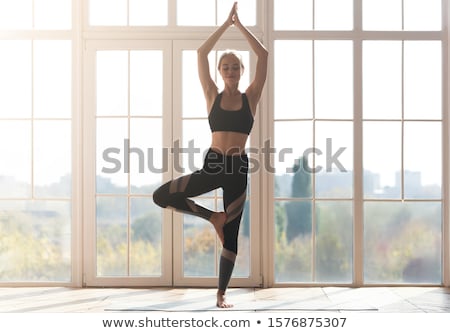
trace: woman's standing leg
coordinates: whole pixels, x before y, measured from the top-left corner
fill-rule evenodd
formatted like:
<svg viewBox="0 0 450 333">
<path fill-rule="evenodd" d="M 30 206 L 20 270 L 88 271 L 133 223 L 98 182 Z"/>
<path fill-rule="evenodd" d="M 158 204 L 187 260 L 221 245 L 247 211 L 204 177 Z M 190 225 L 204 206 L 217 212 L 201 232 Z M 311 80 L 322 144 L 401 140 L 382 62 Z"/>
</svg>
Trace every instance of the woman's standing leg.
<svg viewBox="0 0 450 333">
<path fill-rule="evenodd" d="M 240 171 L 234 173 L 232 177 L 227 176 L 228 179 L 225 186 L 223 195 L 225 211 L 227 216 L 227 219 L 223 228 L 224 234 L 224 242 L 219 265 L 219 277 L 217 299 L 217 307 L 229 307 L 233 306 L 225 302 L 225 292 L 228 286 L 233 271 L 236 258 L 238 251 L 238 237 L 241 219 L 246 200 L 247 182 L 247 166 L 245 164 L 243 169 L 239 168 Z"/>
</svg>

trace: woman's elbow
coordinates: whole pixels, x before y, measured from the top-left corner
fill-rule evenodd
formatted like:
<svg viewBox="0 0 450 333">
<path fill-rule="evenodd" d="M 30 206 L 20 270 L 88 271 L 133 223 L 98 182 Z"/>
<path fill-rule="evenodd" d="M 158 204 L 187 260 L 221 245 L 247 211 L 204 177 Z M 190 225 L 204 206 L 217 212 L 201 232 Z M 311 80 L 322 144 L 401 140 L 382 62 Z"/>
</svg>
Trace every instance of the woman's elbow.
<svg viewBox="0 0 450 333">
<path fill-rule="evenodd" d="M 262 47 L 260 51 L 258 53 L 258 57 L 260 58 L 267 59 L 269 54 L 268 50 L 264 47 Z"/>
</svg>

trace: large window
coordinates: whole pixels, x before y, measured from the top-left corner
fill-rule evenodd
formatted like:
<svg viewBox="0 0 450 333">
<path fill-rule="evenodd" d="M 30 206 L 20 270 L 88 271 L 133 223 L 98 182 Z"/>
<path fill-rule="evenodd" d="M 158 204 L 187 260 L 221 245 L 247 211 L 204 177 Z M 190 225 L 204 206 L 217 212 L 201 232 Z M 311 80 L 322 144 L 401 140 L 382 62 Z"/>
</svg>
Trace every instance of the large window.
<svg viewBox="0 0 450 333">
<path fill-rule="evenodd" d="M 152 192 L 163 182 L 201 167 L 203 154 L 211 142 L 204 99 L 198 79 L 195 50 L 216 27 L 225 21 L 234 0 L 0 0 L 0 225 L 0 284 L 101 285 L 181 285 L 216 286 L 220 245 L 211 226 L 202 220 L 158 208 L 152 201 Z M 249 177 L 248 200 L 240 231 L 239 253 L 231 286 L 442 284 L 450 280 L 449 197 L 448 57 L 448 0 L 240 0 L 239 17 L 271 51 L 267 81 L 248 146 L 254 167 Z M 232 27 L 210 55 L 211 72 L 215 77 L 219 54 L 229 48 L 240 50 L 246 67 L 241 88 L 248 85 L 255 69 L 256 58 L 243 36 Z M 199 202 L 213 209 L 223 209 L 220 189 L 204 195 Z M 193 147 L 195 156 L 184 154 L 177 161 L 172 149 Z"/>
<path fill-rule="evenodd" d="M 354 1 L 274 1 L 274 26 L 277 31 L 274 44 L 274 145 L 280 154 L 274 177 L 274 191 L 275 251 L 274 256 L 275 282 L 353 283 L 355 270 L 362 269 L 362 283 L 442 283 L 443 198 L 442 194 L 443 130 L 442 113 L 443 34 L 431 32 L 441 30 L 441 1 L 362 1 L 357 8 L 352 8 Z M 421 30 L 420 38 L 416 34 L 402 35 L 397 31 Z M 324 39 L 323 29 L 332 32 L 333 40 Z M 354 22 L 362 22 L 363 29 L 359 32 Z M 361 239 L 362 248 L 355 248 L 356 239 Z M 362 255 L 362 265 L 354 265 Z M 303 12 L 300 19 L 292 13 Z M 363 193 L 363 198 L 355 197 L 355 193 Z M 340 19 L 329 19 L 329 14 Z"/>
<path fill-rule="evenodd" d="M 72 282 L 72 129 L 73 93 L 72 58 L 72 40 L 58 30 L 71 29 L 71 1 L 30 1 L 0 1 L 0 28 L 6 37 L 20 30 L 22 39 L 6 38 L 0 39 L 0 155 L 2 159 L 0 167 L 0 256 L 2 264 L 0 270 L 0 282 Z M 38 32 L 45 29 L 38 40 L 30 30 Z"/>
<path fill-rule="evenodd" d="M 275 69 L 274 110 L 275 126 L 274 144 L 278 153 L 276 157 L 274 192 L 276 242 L 275 261 L 275 274 L 277 282 L 290 281 L 306 282 L 311 281 L 352 283 L 353 193 L 353 45 L 351 41 L 338 41 L 278 40 L 275 43 Z"/>
<path fill-rule="evenodd" d="M 363 122 L 364 210 L 364 262 L 365 281 L 370 282 L 410 282 L 441 283 L 442 215 L 442 51 L 441 41 L 407 41 L 363 41 Z"/>
<path fill-rule="evenodd" d="M 156 170 L 162 170 L 161 151 L 162 144 L 163 84 L 163 50 L 138 50 L 134 51 L 120 50 L 104 50 L 97 52 L 96 61 L 96 222 L 96 275 L 101 277 L 108 276 L 152 276 L 161 274 L 161 210 L 156 208 L 151 201 L 150 196 L 156 187 L 162 183 L 162 173 Z"/>
</svg>

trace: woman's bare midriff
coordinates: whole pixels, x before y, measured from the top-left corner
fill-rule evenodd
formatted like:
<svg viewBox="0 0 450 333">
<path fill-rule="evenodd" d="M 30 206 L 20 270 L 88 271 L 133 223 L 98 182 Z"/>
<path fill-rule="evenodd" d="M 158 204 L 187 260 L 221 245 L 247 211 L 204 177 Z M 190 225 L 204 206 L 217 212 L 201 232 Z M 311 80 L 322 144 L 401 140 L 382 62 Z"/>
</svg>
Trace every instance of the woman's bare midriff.
<svg viewBox="0 0 450 333">
<path fill-rule="evenodd" d="M 243 133 L 219 131 L 212 133 L 212 139 L 211 148 L 215 151 L 223 155 L 240 155 L 245 154 L 245 148 L 248 136 L 248 135 Z"/>
</svg>

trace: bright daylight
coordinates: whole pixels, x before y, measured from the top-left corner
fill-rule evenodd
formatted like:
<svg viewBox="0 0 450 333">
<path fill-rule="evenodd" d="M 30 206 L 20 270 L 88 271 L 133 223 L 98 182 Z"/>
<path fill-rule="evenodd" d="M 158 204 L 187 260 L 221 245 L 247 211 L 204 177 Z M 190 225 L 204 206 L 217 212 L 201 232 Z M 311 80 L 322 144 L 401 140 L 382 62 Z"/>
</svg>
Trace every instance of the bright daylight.
<svg viewBox="0 0 450 333">
<path fill-rule="evenodd" d="M 45 287 L 49 294 L 60 288 L 79 290 L 140 290 L 149 297 L 129 300 L 142 301 L 157 297 L 155 292 L 196 294 L 190 304 L 167 304 L 167 297 L 144 305 L 144 311 L 213 309 L 234 311 L 287 310 L 276 295 L 290 295 L 293 309 L 363 309 L 373 311 L 429 311 L 404 290 L 414 290 L 416 296 L 431 291 L 445 301 L 428 312 L 448 312 L 450 304 L 449 137 L 448 89 L 449 85 L 448 0 L 258 0 L 0 0 L 0 235 L 0 299 L 21 298 L 20 290 Z M 119 311 L 134 308 L 105 295 L 93 309 Z M 356 297 L 364 303 L 336 303 L 334 290 L 369 293 Z M 257 291 L 274 291 L 274 306 L 258 305 Z M 377 291 L 400 297 L 397 305 L 370 299 Z M 16 305 L 8 303 L 0 311 L 14 310 Z"/>
</svg>

